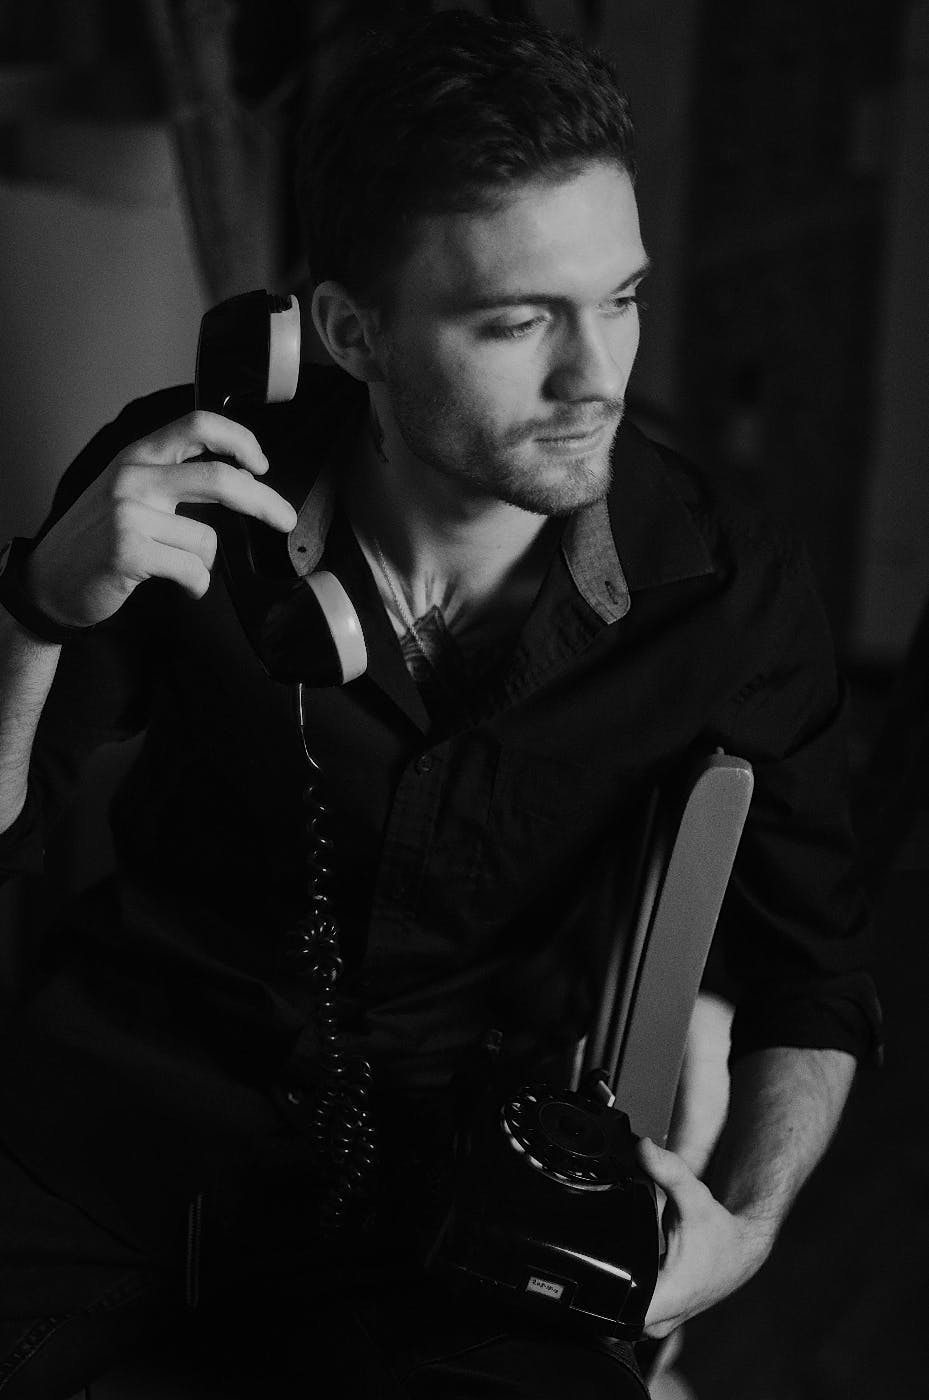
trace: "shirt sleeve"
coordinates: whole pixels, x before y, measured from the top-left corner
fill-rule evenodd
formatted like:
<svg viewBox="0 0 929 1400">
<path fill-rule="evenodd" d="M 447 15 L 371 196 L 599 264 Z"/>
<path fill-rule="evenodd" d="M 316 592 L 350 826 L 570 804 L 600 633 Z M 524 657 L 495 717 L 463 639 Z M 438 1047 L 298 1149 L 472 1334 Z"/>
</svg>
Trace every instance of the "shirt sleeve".
<svg viewBox="0 0 929 1400">
<path fill-rule="evenodd" d="M 16 875 L 38 872 L 42 869 L 44 857 L 44 845 L 42 837 L 39 806 L 34 789 L 30 784 L 24 806 L 16 820 L 0 836 L 0 886 Z"/>
<path fill-rule="evenodd" d="M 732 751 L 752 760 L 755 778 L 753 799 L 719 926 L 719 940 L 728 972 L 738 988 L 731 1048 L 734 1058 L 770 1046 L 841 1049 L 861 1059 L 880 1057 L 880 1008 L 870 970 L 870 917 L 857 871 L 856 846 L 850 818 L 844 685 L 837 673 L 829 629 L 804 552 L 795 550 L 781 565 L 769 623 L 752 620 L 767 635 L 761 669 L 732 701 Z"/>
</svg>

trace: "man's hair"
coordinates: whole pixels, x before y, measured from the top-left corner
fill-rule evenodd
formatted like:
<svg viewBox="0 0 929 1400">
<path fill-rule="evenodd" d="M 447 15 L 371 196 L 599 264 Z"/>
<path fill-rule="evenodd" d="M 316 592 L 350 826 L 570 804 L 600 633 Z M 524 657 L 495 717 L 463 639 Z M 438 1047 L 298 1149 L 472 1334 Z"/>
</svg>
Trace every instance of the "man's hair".
<svg viewBox="0 0 929 1400">
<path fill-rule="evenodd" d="M 305 133 L 297 175 L 297 194 L 313 281 L 336 279 L 368 306 L 389 305 L 391 276 L 404 256 L 415 220 L 429 214 L 494 209 L 517 184 L 542 179 L 555 181 L 573 177 L 592 161 L 613 162 L 635 179 L 634 138 L 628 103 L 606 58 L 569 37 L 561 37 L 531 22 L 500 21 L 457 10 L 440 12 L 398 33 L 371 36 L 327 90 Z"/>
</svg>

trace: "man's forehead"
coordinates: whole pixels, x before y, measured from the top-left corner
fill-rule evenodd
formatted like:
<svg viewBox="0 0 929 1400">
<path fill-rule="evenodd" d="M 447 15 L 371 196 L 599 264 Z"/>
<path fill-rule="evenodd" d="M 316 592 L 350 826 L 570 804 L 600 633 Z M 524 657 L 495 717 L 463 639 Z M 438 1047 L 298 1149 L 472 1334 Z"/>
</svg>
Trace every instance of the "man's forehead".
<svg viewBox="0 0 929 1400">
<path fill-rule="evenodd" d="M 628 174 L 617 166 L 597 163 L 571 178 L 524 183 L 492 207 L 481 211 L 434 214 L 418 221 L 403 272 L 404 292 L 430 300 L 485 301 L 498 295 L 504 301 L 528 292 L 557 294 L 557 285 L 615 279 L 617 285 L 645 263 L 634 193 Z"/>
</svg>

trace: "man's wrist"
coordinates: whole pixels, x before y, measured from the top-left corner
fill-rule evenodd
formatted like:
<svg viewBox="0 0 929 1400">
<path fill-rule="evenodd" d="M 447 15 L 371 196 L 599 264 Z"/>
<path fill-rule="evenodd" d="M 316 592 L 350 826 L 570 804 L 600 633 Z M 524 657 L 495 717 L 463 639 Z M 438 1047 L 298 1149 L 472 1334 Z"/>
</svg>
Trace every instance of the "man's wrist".
<svg viewBox="0 0 929 1400">
<path fill-rule="evenodd" d="M 782 1221 L 768 1209 L 761 1207 L 755 1210 L 751 1209 L 731 1212 L 738 1226 L 742 1247 L 743 1258 L 750 1263 L 754 1272 L 764 1264 L 773 1249 Z"/>
<path fill-rule="evenodd" d="M 38 641 L 54 645 L 60 645 L 87 632 L 90 628 L 61 623 L 41 607 L 32 597 L 28 586 L 27 569 L 29 559 L 36 541 L 22 537 L 15 537 L 0 548 L 0 603 L 21 627 Z"/>
<path fill-rule="evenodd" d="M 772 1251 L 792 1199 L 790 1195 L 782 1197 L 771 1180 L 755 1179 L 752 1171 L 714 1174 L 712 1167 L 707 1177 L 707 1184 L 720 1204 L 729 1212 L 738 1233 L 741 1256 L 747 1261 L 752 1261 L 752 1273 L 762 1266 Z"/>
</svg>

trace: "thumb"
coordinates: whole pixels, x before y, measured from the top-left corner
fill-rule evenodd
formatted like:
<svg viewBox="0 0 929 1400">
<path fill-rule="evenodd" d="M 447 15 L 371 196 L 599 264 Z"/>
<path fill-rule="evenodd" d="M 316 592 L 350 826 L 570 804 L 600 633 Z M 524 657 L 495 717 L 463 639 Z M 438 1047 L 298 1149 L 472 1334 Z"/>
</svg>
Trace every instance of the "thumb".
<svg viewBox="0 0 929 1400">
<path fill-rule="evenodd" d="M 684 1160 L 675 1153 L 661 1147 L 648 1138 L 642 1138 L 637 1145 L 637 1153 L 641 1166 L 657 1185 L 678 1203 L 682 1194 L 686 1194 L 690 1186 L 697 1180 Z"/>
</svg>

